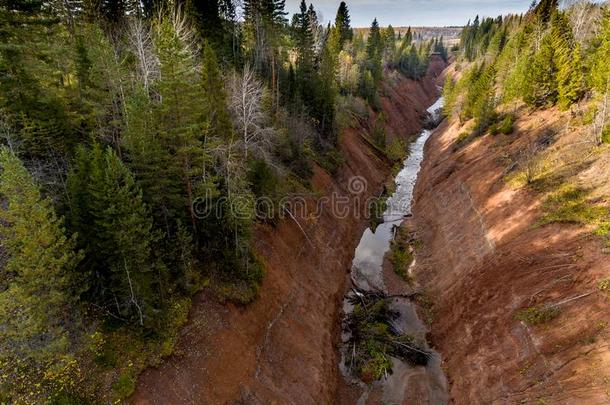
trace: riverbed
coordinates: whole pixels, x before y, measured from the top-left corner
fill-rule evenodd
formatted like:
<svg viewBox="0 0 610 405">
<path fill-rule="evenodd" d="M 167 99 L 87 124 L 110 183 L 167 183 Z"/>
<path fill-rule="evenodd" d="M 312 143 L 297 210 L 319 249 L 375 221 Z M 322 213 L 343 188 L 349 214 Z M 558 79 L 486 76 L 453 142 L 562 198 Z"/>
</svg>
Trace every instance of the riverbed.
<svg viewBox="0 0 610 405">
<path fill-rule="evenodd" d="M 383 258 L 389 250 L 396 231 L 406 217 L 411 216 L 411 205 L 414 189 L 424 156 L 425 143 L 435 131 L 426 129 L 421 131 L 414 142 L 410 145 L 408 157 L 404 160 L 402 168 L 395 178 L 396 187 L 394 192 L 388 199 L 382 222 L 375 229 L 367 228 L 364 232 L 354 255 L 350 274 L 352 287 L 367 291 L 377 290 L 387 292 L 383 271 Z M 402 404 L 408 402 L 435 404 L 446 404 L 448 399 L 446 378 L 441 368 L 441 359 L 439 354 L 430 349 L 431 353 L 427 366 L 413 366 L 397 358 L 392 358 L 392 372 L 373 384 L 367 385 L 358 380 L 344 364 L 345 353 L 342 353 L 341 370 L 345 378 L 352 384 L 360 386 L 362 391 L 358 404 L 366 404 L 373 389 L 381 392 L 381 399 L 383 404 Z M 392 298 L 389 306 L 400 314 L 392 325 L 402 333 L 413 336 L 425 342 L 427 327 L 418 317 L 414 304 L 408 298 Z M 427 109 L 435 122 L 439 122 L 443 101 L 442 97 Z M 344 313 L 350 313 L 353 309 L 347 298 L 354 291 L 350 291 L 344 300 Z M 348 337 L 344 333 L 343 337 L 344 343 Z"/>
</svg>

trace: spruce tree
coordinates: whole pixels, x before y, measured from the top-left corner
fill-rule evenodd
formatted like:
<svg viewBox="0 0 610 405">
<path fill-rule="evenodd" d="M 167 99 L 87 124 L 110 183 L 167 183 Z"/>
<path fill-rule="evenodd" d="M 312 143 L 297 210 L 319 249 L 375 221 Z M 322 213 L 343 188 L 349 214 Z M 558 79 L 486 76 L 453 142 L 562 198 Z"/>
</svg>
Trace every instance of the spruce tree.
<svg viewBox="0 0 610 405">
<path fill-rule="evenodd" d="M 5 147 L 0 147 L 0 197 L 3 203 L 0 209 L 0 234 L 3 249 L 8 256 L 8 260 L 0 269 L 0 339 L 3 343 L 0 352 L 0 362 L 9 361 L 3 372 L 12 373 L 12 368 L 24 363 L 39 371 L 59 360 L 67 351 L 69 343 L 68 329 L 76 326 L 76 299 L 80 291 L 76 286 L 81 280 L 73 273 L 81 257 L 75 250 L 75 239 L 66 237 L 61 219 L 56 216 L 50 199 L 43 198 L 39 188 L 18 158 Z"/>
<path fill-rule="evenodd" d="M 65 31 L 56 12 L 43 1 L 12 0 L 0 6 L 0 106 L 11 121 L 16 130 L 16 135 L 22 142 L 25 155 L 41 158 L 50 149 L 62 153 L 68 152 L 79 142 L 69 109 L 69 95 L 63 81 L 64 67 L 69 64 L 59 46 L 50 46 L 54 42 L 60 42 Z"/>
<path fill-rule="evenodd" d="M 156 227 L 163 230 L 166 237 L 171 237 L 176 230 L 177 222 L 186 218 L 184 208 L 184 200 L 179 173 L 173 161 L 174 157 L 166 142 L 165 137 L 158 131 L 164 126 L 159 122 L 161 115 L 158 111 L 159 106 L 155 105 L 143 87 L 135 89 L 134 93 L 126 100 L 126 117 L 122 140 L 122 145 L 126 152 L 129 165 L 139 186 L 142 190 L 145 203 L 151 208 Z"/>
<path fill-rule="evenodd" d="M 580 46 L 577 46 L 571 51 L 566 44 L 557 48 L 558 56 L 558 70 L 557 74 L 558 90 L 558 105 L 563 109 L 567 109 L 572 104 L 580 99 L 584 95 L 586 88 L 585 76 Z"/>
<path fill-rule="evenodd" d="M 187 214 L 194 233 L 197 228 L 197 220 L 193 205 L 196 199 L 205 195 L 206 191 L 214 188 L 213 181 L 209 168 L 211 157 L 208 151 L 204 148 L 205 134 L 210 124 L 205 118 L 205 112 L 201 103 L 194 103 L 193 100 L 203 100 L 202 87 L 196 70 L 195 57 L 184 38 L 180 37 L 170 21 L 166 19 L 158 25 L 155 41 L 160 63 L 161 78 L 156 84 L 156 89 L 161 97 L 161 102 L 155 106 L 154 113 L 158 122 L 162 145 L 169 150 L 172 157 L 168 170 L 174 183 L 182 185 L 183 197 L 182 206 L 173 208 L 182 210 Z"/>
<path fill-rule="evenodd" d="M 223 80 L 215 53 L 212 47 L 208 44 L 204 43 L 202 58 L 201 72 L 202 92 L 203 98 L 202 102 L 203 106 L 203 119 L 209 123 L 209 130 L 211 135 L 223 139 L 231 139 L 233 130 L 232 124 L 227 107 L 227 99 L 225 90 L 223 84 Z"/>
<path fill-rule="evenodd" d="M 157 234 L 153 230 L 152 216 L 143 201 L 142 193 L 129 170 L 109 146 L 105 151 L 97 144 L 90 150 L 79 153 L 78 162 L 71 174 L 69 180 L 72 200 L 76 202 L 78 209 L 72 214 L 78 218 L 71 221 L 86 252 L 86 262 L 92 271 L 88 297 L 119 317 L 131 320 L 142 326 L 150 326 L 154 321 L 152 314 L 160 305 L 161 266 L 154 262 L 151 251 L 152 246 L 157 240 Z"/>
<path fill-rule="evenodd" d="M 538 107 L 555 104 L 558 92 L 557 89 L 557 60 L 555 46 L 555 42 L 550 32 L 543 36 L 540 45 L 540 49 L 534 54 L 527 82 L 526 93 L 523 100 L 530 105 Z"/>
<path fill-rule="evenodd" d="M 335 21 L 335 27 L 339 30 L 340 36 L 340 47 L 342 48 L 346 41 L 352 41 L 353 35 L 353 31 L 352 31 L 348 7 L 344 1 L 342 1 L 339 6 L 336 16 Z"/>
<path fill-rule="evenodd" d="M 375 84 L 379 83 L 382 77 L 382 52 L 383 44 L 379 25 L 376 18 L 375 18 L 372 23 L 366 45 L 367 63 L 367 67 L 370 72 Z"/>
<path fill-rule="evenodd" d="M 549 22 L 553 14 L 557 10 L 558 4 L 558 0 L 541 0 L 538 4 L 533 10 L 534 13 L 543 24 Z"/>
<path fill-rule="evenodd" d="M 333 129 L 336 98 L 338 93 L 337 84 L 337 79 L 338 57 L 340 51 L 341 35 L 340 29 L 335 26 L 330 31 L 322 53 L 320 68 L 319 105 L 321 110 L 320 117 L 321 117 L 320 128 L 323 135 L 327 138 L 333 133 Z M 330 142 L 334 142 L 333 138 Z"/>
<path fill-rule="evenodd" d="M 297 81 L 300 91 L 300 96 L 305 106 L 312 106 L 315 102 L 315 88 L 314 84 L 315 76 L 315 64 L 314 39 L 310 17 L 306 3 L 302 0 L 300 6 L 300 12 L 297 16 L 296 25 L 296 32 L 297 52 L 298 52 L 296 73 Z"/>
<path fill-rule="evenodd" d="M 591 84 L 600 94 L 608 94 L 610 87 L 610 65 L 608 62 L 608 55 L 610 55 L 610 9 L 606 9 L 604 12 L 601 25 L 601 31 L 600 36 L 601 40 L 592 58 L 591 79 Z"/>
</svg>

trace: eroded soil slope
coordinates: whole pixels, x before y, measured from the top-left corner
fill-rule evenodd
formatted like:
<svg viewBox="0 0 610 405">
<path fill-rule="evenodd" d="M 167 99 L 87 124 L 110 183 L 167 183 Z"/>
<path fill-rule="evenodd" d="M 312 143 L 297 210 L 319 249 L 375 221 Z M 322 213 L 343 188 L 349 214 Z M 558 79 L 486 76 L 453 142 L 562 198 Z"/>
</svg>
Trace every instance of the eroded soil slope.
<svg viewBox="0 0 610 405">
<path fill-rule="evenodd" d="M 300 215 L 282 220 L 276 227 L 261 226 L 256 233 L 256 247 L 266 266 L 266 276 L 257 300 L 248 306 L 222 305 L 207 291 L 196 297 L 188 325 L 184 329 L 175 354 L 161 368 L 148 370 L 141 378 L 131 402 L 141 404 L 222 404 L 242 400 L 248 403 L 316 404 L 333 403 L 340 381 L 336 344 L 341 306 L 347 275 L 356 245 L 366 224 L 364 204 L 360 204 L 357 219 L 354 211 L 348 218 L 340 219 L 333 215 L 328 205 L 322 205 L 321 215 Z M 314 191 L 307 201 L 310 214 L 319 201 L 314 196 L 329 196 L 333 193 L 352 200 L 378 194 L 391 169 L 391 162 L 373 148 L 362 135 L 373 123 L 374 117 L 360 128 L 347 129 L 340 138 L 340 150 L 347 162 L 333 178 L 316 166 L 312 183 Z M 434 78 L 443 68 L 442 60 L 432 62 L 429 77 L 417 82 L 398 77 L 393 84 L 384 86 L 382 104 L 389 136 L 406 138 L 418 132 L 423 112 L 438 96 Z M 362 194 L 355 195 L 348 190 L 349 179 L 361 175 L 369 185 Z"/>
<path fill-rule="evenodd" d="M 452 398 L 457 404 L 509 404 L 526 403 L 571 404 L 607 404 L 610 400 L 610 357 L 609 342 L 610 300 L 598 283 L 610 275 L 610 261 L 601 238 L 593 235 L 591 226 L 565 223 L 541 223 L 548 193 L 566 183 L 593 190 L 589 204 L 599 203 L 608 185 L 608 151 L 596 148 L 574 113 L 553 110 L 531 113 L 521 109 L 514 134 L 481 137 L 459 147 L 455 144 L 463 129 L 454 121 L 444 122 L 427 144 L 427 155 L 417 184 L 414 212 L 424 247 L 415 270 L 419 282 L 425 286 L 434 305 L 430 339 L 444 359 Z M 550 318 L 537 323 L 518 320 L 520 311 L 545 308 Z M 545 175 L 528 185 L 510 183 L 520 171 L 535 177 L 546 170 Z"/>
</svg>

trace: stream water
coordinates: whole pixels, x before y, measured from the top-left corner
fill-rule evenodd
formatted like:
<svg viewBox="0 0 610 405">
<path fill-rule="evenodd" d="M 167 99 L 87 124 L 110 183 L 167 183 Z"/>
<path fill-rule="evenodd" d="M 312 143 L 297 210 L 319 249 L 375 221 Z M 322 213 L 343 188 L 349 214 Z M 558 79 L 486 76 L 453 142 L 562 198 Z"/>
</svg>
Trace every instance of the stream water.
<svg viewBox="0 0 610 405">
<path fill-rule="evenodd" d="M 410 214 L 414 188 L 424 155 L 424 145 L 434 130 L 422 130 L 415 141 L 410 146 L 408 156 L 405 160 L 402 169 L 395 178 L 396 188 L 394 193 L 387 201 L 387 207 L 383 216 L 383 223 L 379 224 L 374 231 L 369 228 L 365 231 L 355 252 L 351 270 L 351 278 L 353 286 L 363 290 L 377 290 L 386 291 L 382 267 L 384 256 L 388 252 L 397 227 L 401 224 L 405 217 Z M 392 373 L 369 386 L 354 378 L 344 364 L 343 357 L 340 365 L 343 375 L 352 383 L 359 384 L 364 391 L 357 404 L 366 404 L 371 390 L 380 388 L 382 392 L 382 403 L 387 404 L 417 403 L 446 404 L 448 399 L 446 378 L 441 368 L 441 359 L 438 353 L 431 351 L 432 355 L 426 366 L 413 366 L 398 359 L 392 358 Z M 405 298 L 392 298 L 389 306 L 400 314 L 394 326 L 402 332 L 424 340 L 428 329 L 419 318 L 412 302 Z M 437 123 L 444 100 L 440 97 L 428 110 Z M 351 291 L 344 300 L 343 308 L 346 315 L 354 309 L 347 299 Z M 349 336 L 343 336 L 345 342 Z"/>
</svg>

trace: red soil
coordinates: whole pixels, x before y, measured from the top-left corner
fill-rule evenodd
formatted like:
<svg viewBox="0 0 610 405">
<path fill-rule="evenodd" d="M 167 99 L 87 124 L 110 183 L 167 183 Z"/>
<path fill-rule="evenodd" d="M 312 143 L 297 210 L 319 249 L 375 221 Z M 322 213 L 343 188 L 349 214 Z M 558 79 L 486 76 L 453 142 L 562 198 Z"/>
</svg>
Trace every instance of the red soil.
<svg viewBox="0 0 610 405">
<path fill-rule="evenodd" d="M 458 150 L 453 147 L 461 129 L 456 122 L 444 122 L 428 142 L 423 166 L 416 188 L 414 212 L 425 248 L 419 256 L 416 271 L 418 281 L 426 286 L 434 303 L 434 319 L 431 329 L 431 340 L 444 359 L 452 398 L 456 404 L 515 404 L 519 403 L 588 404 L 608 404 L 610 391 L 610 357 L 608 328 L 610 304 L 608 296 L 597 288 L 598 281 L 610 275 L 610 263 L 602 248 L 602 242 L 583 226 L 565 224 L 535 225 L 540 217 L 542 195 L 527 188 L 513 189 L 503 180 L 510 163 L 538 137 L 550 130 L 558 134 L 555 145 L 563 143 L 567 151 L 582 143 L 582 136 L 567 125 L 570 114 L 552 110 L 525 115 L 518 120 L 516 134 L 485 136 Z M 531 327 L 515 318 L 515 312 L 533 306 L 555 304 L 588 293 L 592 294 L 559 305 L 560 315 L 546 323 Z"/>
<path fill-rule="evenodd" d="M 249 306 L 223 305 L 207 290 L 196 296 L 188 324 L 182 332 L 175 352 L 161 367 L 143 372 L 131 402 L 137 404 L 221 404 L 239 401 L 250 403 L 279 403 L 320 404 L 334 402 L 342 382 L 338 369 L 339 358 L 337 349 L 341 303 L 354 250 L 367 223 L 363 216 L 365 207 L 363 203 L 359 214 L 341 220 L 326 209 L 317 217 L 296 216 L 307 237 L 292 218 L 283 219 L 276 227 L 260 226 L 255 234 L 256 248 L 266 266 L 266 276 L 257 299 Z M 316 194 L 328 196 L 334 193 L 352 200 L 378 194 L 391 169 L 390 163 L 361 136 L 362 130 L 347 129 L 340 138 L 340 148 L 346 163 L 333 178 L 317 167 L 312 182 Z M 387 131 L 405 139 L 419 131 L 421 115 L 437 96 L 432 75 L 418 82 L 400 78 L 395 86 L 386 85 L 382 105 L 387 118 Z M 348 180 L 354 176 L 362 176 L 369 186 L 363 194 L 354 197 L 347 189 Z M 431 70 L 437 75 L 442 62 L 434 61 Z M 318 200 L 308 198 L 308 205 L 312 210 Z"/>
</svg>

